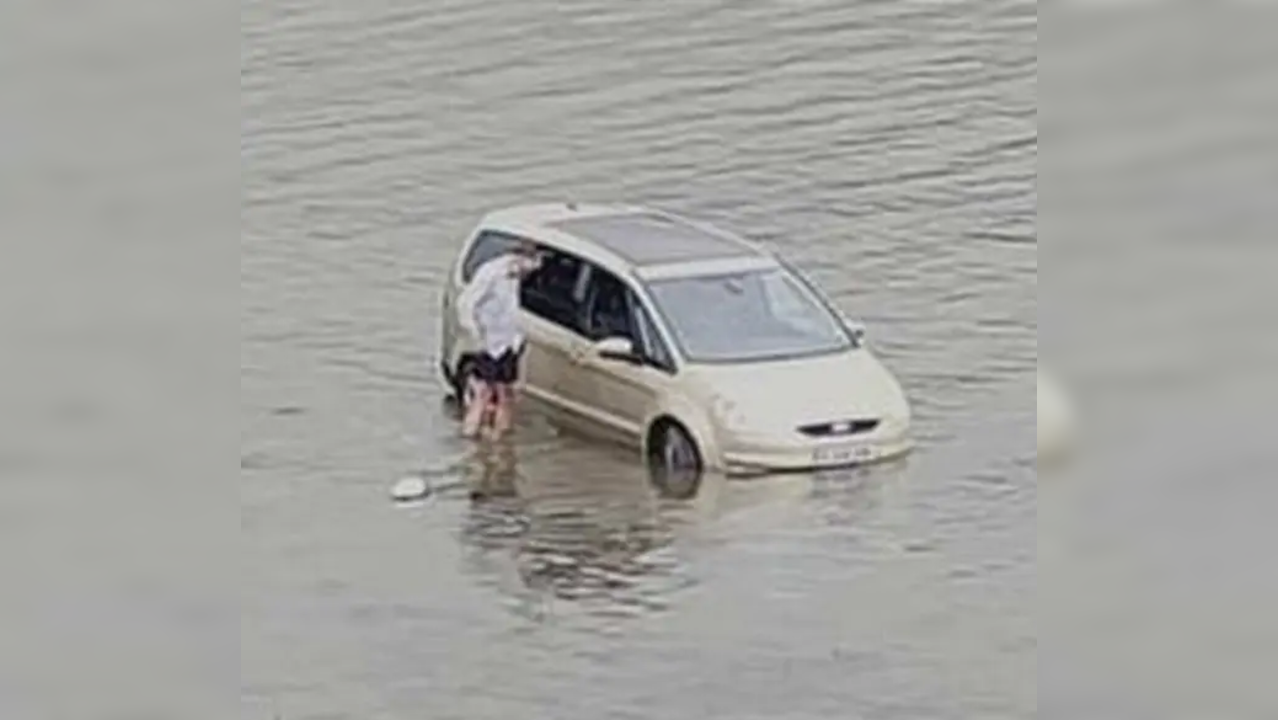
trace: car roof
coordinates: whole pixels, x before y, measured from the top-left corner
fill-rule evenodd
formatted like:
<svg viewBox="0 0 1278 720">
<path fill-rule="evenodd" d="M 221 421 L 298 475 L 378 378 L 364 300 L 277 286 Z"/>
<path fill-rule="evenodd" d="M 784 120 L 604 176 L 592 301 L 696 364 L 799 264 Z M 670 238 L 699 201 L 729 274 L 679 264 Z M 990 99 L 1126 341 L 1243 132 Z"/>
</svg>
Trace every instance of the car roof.
<svg viewBox="0 0 1278 720">
<path fill-rule="evenodd" d="M 651 277 L 696 274 L 698 269 L 725 268 L 729 266 L 755 267 L 762 263 L 775 264 L 770 254 L 745 240 L 720 229 L 651 208 L 621 205 L 582 205 L 561 204 L 517 207 L 493 213 L 485 219 L 485 227 L 515 233 L 583 257 L 614 272 Z"/>
</svg>

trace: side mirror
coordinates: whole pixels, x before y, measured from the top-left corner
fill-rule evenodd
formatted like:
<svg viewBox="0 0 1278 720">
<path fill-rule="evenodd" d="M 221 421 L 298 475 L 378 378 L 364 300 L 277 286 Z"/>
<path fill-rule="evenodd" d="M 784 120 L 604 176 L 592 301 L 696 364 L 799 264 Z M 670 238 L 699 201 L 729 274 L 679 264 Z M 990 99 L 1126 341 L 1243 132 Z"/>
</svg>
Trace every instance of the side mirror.
<svg viewBox="0 0 1278 720">
<path fill-rule="evenodd" d="M 641 360 L 636 353 L 633 342 L 629 339 L 620 337 L 614 337 L 605 339 L 595 344 L 595 351 L 598 356 L 605 360 L 632 363 L 636 363 Z"/>
</svg>

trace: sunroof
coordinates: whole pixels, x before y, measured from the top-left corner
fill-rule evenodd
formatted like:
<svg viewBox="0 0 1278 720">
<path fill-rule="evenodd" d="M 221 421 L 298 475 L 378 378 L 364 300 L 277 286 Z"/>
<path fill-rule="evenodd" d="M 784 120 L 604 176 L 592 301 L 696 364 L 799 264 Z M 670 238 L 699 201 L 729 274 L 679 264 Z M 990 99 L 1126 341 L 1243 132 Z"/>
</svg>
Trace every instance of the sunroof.
<svg viewBox="0 0 1278 720">
<path fill-rule="evenodd" d="M 556 224 L 557 229 L 596 243 L 636 265 L 655 265 L 746 256 L 754 254 L 747 247 L 731 239 L 702 229 L 678 219 L 651 213 L 632 213 L 569 219 Z"/>
</svg>

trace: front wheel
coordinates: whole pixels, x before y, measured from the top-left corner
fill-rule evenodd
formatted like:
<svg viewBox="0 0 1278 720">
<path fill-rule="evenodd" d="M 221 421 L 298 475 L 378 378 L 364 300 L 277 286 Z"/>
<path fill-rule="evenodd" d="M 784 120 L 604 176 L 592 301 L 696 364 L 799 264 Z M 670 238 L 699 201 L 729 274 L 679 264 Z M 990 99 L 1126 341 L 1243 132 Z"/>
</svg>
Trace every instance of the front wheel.
<svg viewBox="0 0 1278 720">
<path fill-rule="evenodd" d="M 694 499 L 698 494 L 704 470 L 704 459 L 696 442 L 685 428 L 672 421 L 662 423 L 655 428 L 650 439 L 648 455 L 649 470 L 654 484 L 662 496 L 683 501 Z"/>
</svg>

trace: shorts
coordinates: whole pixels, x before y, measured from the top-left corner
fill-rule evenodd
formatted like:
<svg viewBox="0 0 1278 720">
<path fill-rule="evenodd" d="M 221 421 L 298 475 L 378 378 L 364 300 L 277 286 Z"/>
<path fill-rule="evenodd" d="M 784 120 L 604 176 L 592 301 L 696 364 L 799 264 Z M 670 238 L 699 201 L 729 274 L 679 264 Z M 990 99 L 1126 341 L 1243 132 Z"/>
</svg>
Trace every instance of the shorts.
<svg viewBox="0 0 1278 720">
<path fill-rule="evenodd" d="M 487 353 L 481 353 L 476 362 L 476 378 L 482 382 L 491 385 L 514 385 L 519 379 L 521 353 L 514 350 L 507 350 L 504 354 L 495 358 Z"/>
</svg>

